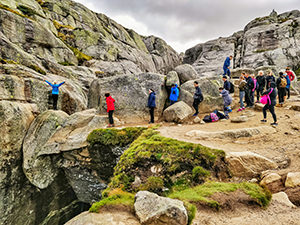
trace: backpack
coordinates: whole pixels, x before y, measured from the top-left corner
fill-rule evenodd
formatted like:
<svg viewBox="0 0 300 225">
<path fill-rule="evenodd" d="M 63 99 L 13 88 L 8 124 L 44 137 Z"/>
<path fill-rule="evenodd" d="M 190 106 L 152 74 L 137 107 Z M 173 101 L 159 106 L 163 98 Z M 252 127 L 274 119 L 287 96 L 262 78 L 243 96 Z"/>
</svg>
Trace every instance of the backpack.
<svg viewBox="0 0 300 225">
<path fill-rule="evenodd" d="M 232 93 L 230 94 L 234 93 L 234 86 L 232 82 L 228 82 L 230 83 L 230 88 L 229 93 Z"/>
<path fill-rule="evenodd" d="M 281 81 L 279 87 L 282 88 L 286 88 L 287 84 L 287 80 L 285 78 L 281 78 Z"/>
<path fill-rule="evenodd" d="M 269 103 L 270 104 L 271 104 L 271 100 L 269 95 L 273 92 L 273 88 L 271 88 L 271 90 L 268 94 L 261 96 L 260 102 L 265 105 Z"/>
<path fill-rule="evenodd" d="M 217 110 L 214 110 L 214 112 L 219 118 L 220 119 L 225 119 L 226 118 L 225 115 Z"/>
<path fill-rule="evenodd" d="M 211 113 L 210 115 L 212 123 L 213 122 L 217 122 L 219 119 L 219 118 L 215 113 Z"/>
<path fill-rule="evenodd" d="M 207 123 L 212 122 L 211 116 L 210 115 L 206 115 L 205 117 L 204 115 L 203 121 Z"/>
</svg>

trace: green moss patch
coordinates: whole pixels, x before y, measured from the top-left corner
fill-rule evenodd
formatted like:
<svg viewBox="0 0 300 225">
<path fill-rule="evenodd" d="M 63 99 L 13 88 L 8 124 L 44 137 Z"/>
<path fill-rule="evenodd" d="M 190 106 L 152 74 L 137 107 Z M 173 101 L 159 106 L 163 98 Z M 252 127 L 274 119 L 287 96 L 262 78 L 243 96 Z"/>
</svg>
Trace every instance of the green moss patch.
<svg viewBox="0 0 300 225">
<path fill-rule="evenodd" d="M 19 10 L 25 15 L 29 17 L 31 17 L 36 14 L 37 14 L 34 10 L 24 5 L 18 5 L 17 8 Z"/>
<path fill-rule="evenodd" d="M 0 9 L 3 9 L 11 12 L 17 15 L 25 18 L 33 20 L 32 19 L 31 17 L 30 19 L 30 17 L 19 12 L 10 8 L 6 5 L 0 3 Z"/>
<path fill-rule="evenodd" d="M 19 64 L 17 62 L 13 61 L 14 60 L 0 58 L 0 63 L 5 64 Z"/>
<path fill-rule="evenodd" d="M 46 72 L 38 66 L 33 64 L 29 66 L 28 67 L 43 75 L 46 75 Z"/>
<path fill-rule="evenodd" d="M 254 183 L 228 183 L 210 182 L 203 185 L 195 186 L 197 187 L 189 188 L 184 190 L 171 193 L 168 197 L 177 199 L 191 203 L 197 203 L 197 202 L 206 204 L 213 208 L 220 209 L 220 203 L 217 201 L 211 198 L 214 194 L 219 193 L 227 193 L 234 192 L 239 190 L 242 191 L 250 197 L 254 201 L 260 206 L 264 208 L 267 207 L 270 202 L 271 198 L 271 193 L 267 190 Z"/>
<path fill-rule="evenodd" d="M 211 174 L 214 177 L 223 178 L 229 175 L 229 173 L 224 159 L 226 154 L 222 151 L 208 148 L 201 145 L 179 141 L 177 140 L 160 136 L 159 132 L 152 129 L 148 129 L 135 141 L 131 145 L 123 154 L 114 170 L 114 176 L 111 181 L 109 188 L 113 189 L 118 188 L 123 188 L 123 190 L 130 191 L 144 190 L 147 185 L 149 177 L 154 176 L 163 180 L 164 186 L 170 188 L 183 178 L 186 179 L 186 183 L 195 184 L 203 183 L 206 178 Z M 136 176 L 140 178 L 143 184 L 138 188 L 132 188 L 132 182 L 134 181 Z M 156 171 L 154 175 L 152 170 Z"/>
<path fill-rule="evenodd" d="M 65 28 L 73 30 L 76 29 L 74 27 L 70 25 L 66 25 L 62 24 L 55 20 L 53 20 L 53 24 L 57 30 L 60 30 L 61 28 Z"/>
<path fill-rule="evenodd" d="M 72 63 L 68 62 L 64 61 L 66 62 L 59 62 L 60 65 L 67 66 L 76 66 Z"/>
</svg>

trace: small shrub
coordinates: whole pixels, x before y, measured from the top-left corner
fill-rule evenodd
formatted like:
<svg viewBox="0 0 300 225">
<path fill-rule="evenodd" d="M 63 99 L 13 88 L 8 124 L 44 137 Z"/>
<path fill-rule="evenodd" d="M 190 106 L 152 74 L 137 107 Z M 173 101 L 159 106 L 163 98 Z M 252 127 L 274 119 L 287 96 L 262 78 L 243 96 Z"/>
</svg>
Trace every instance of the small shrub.
<svg viewBox="0 0 300 225">
<path fill-rule="evenodd" d="M 148 177 L 146 182 L 143 186 L 142 184 L 141 190 L 145 190 L 156 193 L 161 193 L 163 188 L 164 188 L 164 181 L 159 177 L 149 176 L 151 177 Z"/>
<path fill-rule="evenodd" d="M 204 168 L 200 166 L 196 166 L 192 171 L 192 175 L 193 181 L 198 182 L 202 179 L 206 177 L 210 176 L 210 172 L 209 171 L 204 169 Z"/>
</svg>

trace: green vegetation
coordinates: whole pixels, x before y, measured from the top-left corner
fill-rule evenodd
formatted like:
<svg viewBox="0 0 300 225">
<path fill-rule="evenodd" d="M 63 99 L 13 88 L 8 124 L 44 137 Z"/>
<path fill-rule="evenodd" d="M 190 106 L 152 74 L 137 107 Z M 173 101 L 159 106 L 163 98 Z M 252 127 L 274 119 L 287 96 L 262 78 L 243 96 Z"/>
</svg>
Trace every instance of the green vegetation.
<svg viewBox="0 0 300 225">
<path fill-rule="evenodd" d="M 37 14 L 34 10 L 26 6 L 22 5 L 18 5 L 17 8 L 19 10 L 25 15 L 29 17 L 31 17 L 36 14 Z"/>
<path fill-rule="evenodd" d="M 69 45 L 67 45 L 73 52 L 77 58 L 79 62 L 79 63 L 83 63 L 84 61 L 88 61 L 92 59 L 92 57 L 85 54 L 78 49 Z"/>
<path fill-rule="evenodd" d="M 46 75 L 46 72 L 38 66 L 33 64 L 29 66 L 28 67 L 43 75 Z"/>
<path fill-rule="evenodd" d="M 61 28 L 65 28 L 73 30 L 76 29 L 70 25 L 64 25 L 55 20 L 53 20 L 53 24 L 57 30 L 60 30 Z"/>
<path fill-rule="evenodd" d="M 216 173 L 218 166 L 222 166 L 225 174 L 227 169 L 224 160 L 225 154 L 223 151 L 212 149 L 196 144 L 183 142 L 176 140 L 160 136 L 158 132 L 152 129 L 148 129 L 142 133 L 138 139 L 134 141 L 121 157 L 119 162 L 114 170 L 114 175 L 109 186 L 109 189 L 121 188 L 125 191 L 133 191 L 129 182 L 133 182 L 135 176 L 144 177 L 144 174 L 139 174 L 147 168 L 143 167 L 151 168 L 151 166 L 160 165 L 163 171 L 159 172 L 160 177 L 164 182 L 164 186 L 168 187 L 172 187 L 176 182 L 182 178 L 180 174 L 185 171 L 187 172 L 183 176 L 189 181 L 188 183 L 195 183 L 193 180 L 192 170 L 194 169 L 194 176 L 199 183 L 203 183 L 205 179 L 211 172 Z M 171 178 L 176 175 L 175 180 Z M 142 185 L 142 190 L 146 187 Z"/>
<path fill-rule="evenodd" d="M 18 63 L 12 60 L 0 58 L 0 63 L 5 64 L 18 64 Z"/>
<path fill-rule="evenodd" d="M 195 217 L 197 210 L 196 206 L 188 202 L 184 202 L 184 205 L 187 211 L 188 217 L 188 225 L 192 224 L 192 222 Z"/>
<path fill-rule="evenodd" d="M 271 199 L 271 193 L 267 190 L 254 183 L 227 183 L 212 182 L 202 185 L 191 188 L 185 189 L 186 190 L 171 193 L 168 197 L 173 198 L 192 203 L 197 203 L 197 202 L 206 204 L 213 208 L 220 209 L 220 203 L 210 198 L 212 196 L 216 193 L 227 193 L 234 192 L 240 190 L 251 197 L 254 201 L 264 208 L 267 207 Z"/>
<path fill-rule="evenodd" d="M 6 5 L 0 3 L 0 9 L 3 9 L 11 12 L 17 15 L 28 19 L 33 19 L 31 18 L 30 17 L 19 12 L 10 8 Z"/>
<path fill-rule="evenodd" d="M 61 65 L 66 66 L 76 66 L 72 63 L 68 62 L 64 61 L 66 62 L 57 62 Z"/>
<path fill-rule="evenodd" d="M 203 177 L 208 177 L 210 176 L 210 172 L 206 170 L 200 166 L 196 166 L 192 171 L 192 175 L 193 181 L 198 182 L 199 182 L 199 178 L 201 179 Z"/>
<path fill-rule="evenodd" d="M 119 189 L 116 189 L 112 191 L 107 198 L 105 198 L 102 200 L 93 204 L 89 210 L 91 212 L 93 212 L 98 213 L 100 209 L 106 206 L 119 205 L 127 206 L 131 209 L 133 209 L 134 201 L 134 194 L 133 194 L 126 192 L 123 191 Z"/>
<path fill-rule="evenodd" d="M 253 52 L 254 53 L 262 53 L 268 51 L 270 51 L 270 49 L 258 49 Z"/>
<path fill-rule="evenodd" d="M 162 192 L 162 190 L 164 187 L 164 182 L 162 178 L 158 177 L 150 176 L 149 178 L 148 176 L 146 183 L 143 185 L 142 185 L 140 189 L 142 190 L 146 190 L 157 193 L 160 192 Z"/>
<path fill-rule="evenodd" d="M 123 147 L 131 143 L 137 138 L 141 135 L 141 133 L 147 128 L 141 127 L 128 127 L 120 130 L 116 129 L 97 129 L 93 131 L 88 135 L 87 140 L 91 145 L 97 144 L 108 145 L 117 145 L 121 147 Z"/>
</svg>

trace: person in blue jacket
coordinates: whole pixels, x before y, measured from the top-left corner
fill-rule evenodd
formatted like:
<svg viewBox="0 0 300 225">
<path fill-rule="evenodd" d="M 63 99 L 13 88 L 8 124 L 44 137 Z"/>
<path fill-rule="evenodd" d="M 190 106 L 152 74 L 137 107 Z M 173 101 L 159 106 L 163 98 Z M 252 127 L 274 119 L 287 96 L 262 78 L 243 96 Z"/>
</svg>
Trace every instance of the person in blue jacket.
<svg viewBox="0 0 300 225">
<path fill-rule="evenodd" d="M 286 72 L 285 74 L 284 72 L 284 76 L 287 82 L 286 88 L 287 96 L 288 94 L 287 99 L 291 98 L 290 97 L 290 88 L 291 82 L 289 77 Z M 286 99 L 286 96 L 285 97 Z"/>
<path fill-rule="evenodd" d="M 231 77 L 230 66 L 231 62 L 229 61 L 231 61 L 233 57 L 232 56 L 228 56 L 230 57 L 227 57 L 225 61 L 223 66 L 224 74 L 223 73 L 224 77 L 226 75 L 228 75 L 230 79 Z"/>
<path fill-rule="evenodd" d="M 171 93 L 169 98 L 170 100 L 170 105 L 171 105 L 177 102 L 178 101 L 179 93 L 178 85 L 177 84 L 173 84 L 171 89 Z"/>
<path fill-rule="evenodd" d="M 59 92 L 59 87 L 65 83 L 66 82 L 59 83 L 61 84 L 56 84 L 56 82 L 53 83 L 53 84 L 50 82 L 46 80 L 44 81 L 49 84 L 52 88 L 52 92 L 53 108 L 55 110 L 57 110 L 57 104 Z"/>
<path fill-rule="evenodd" d="M 154 110 L 156 106 L 156 101 L 155 103 L 156 97 L 156 95 L 153 89 L 149 89 L 148 105 L 149 110 L 150 114 L 150 122 L 148 123 L 154 123 Z"/>
</svg>

